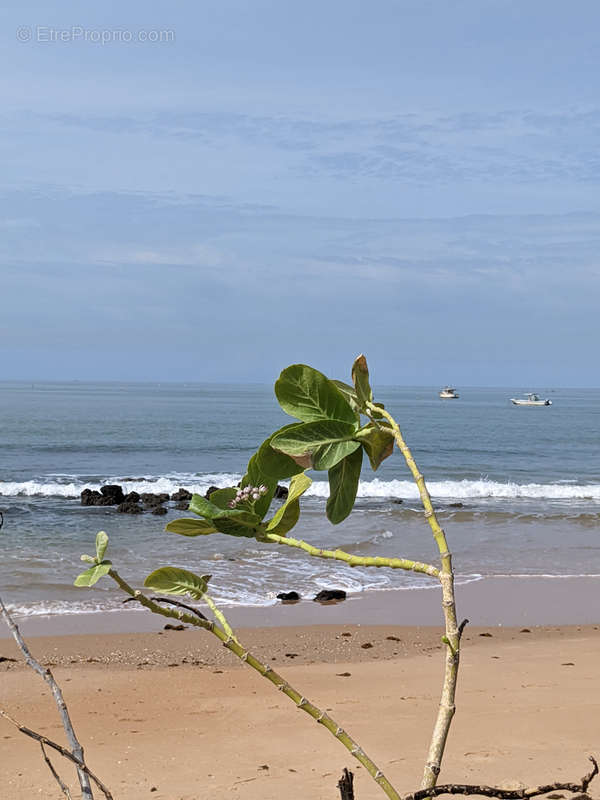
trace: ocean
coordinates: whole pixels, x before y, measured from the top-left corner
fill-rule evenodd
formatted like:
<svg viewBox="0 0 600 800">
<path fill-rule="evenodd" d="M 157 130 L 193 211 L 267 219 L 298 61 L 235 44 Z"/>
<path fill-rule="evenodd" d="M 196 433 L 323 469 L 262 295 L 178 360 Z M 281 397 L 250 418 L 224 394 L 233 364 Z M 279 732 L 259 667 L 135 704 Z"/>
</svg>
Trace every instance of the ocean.
<svg viewBox="0 0 600 800">
<path fill-rule="evenodd" d="M 343 588 L 349 593 L 404 591 L 430 585 L 430 579 L 396 570 L 351 568 L 338 562 L 311 558 L 296 550 L 218 534 L 190 539 L 164 532 L 165 522 L 188 514 L 169 504 L 167 516 L 119 514 L 114 507 L 82 507 L 79 500 L 81 490 L 119 482 L 125 491 L 174 493 L 180 487 L 203 494 L 209 486 L 231 486 L 239 480 L 251 455 L 272 430 L 291 421 L 278 406 L 271 386 L 138 383 L 39 383 L 0 382 L 0 507 L 5 521 L 0 532 L 0 594 L 17 617 L 117 611 L 123 598 L 108 578 L 89 590 L 72 586 L 75 576 L 85 568 L 79 555 L 92 552 L 96 531 L 105 530 L 111 539 L 107 555 L 126 579 L 136 586 L 157 566 L 174 565 L 212 576 L 211 592 L 224 605 L 265 606 L 277 603 L 277 592 L 295 590 L 308 599 L 324 588 Z M 374 394 L 397 419 L 426 481 L 450 543 L 458 582 L 478 581 L 488 576 L 600 576 L 600 390 L 535 388 L 553 404 L 542 408 L 514 407 L 509 400 L 529 388 L 461 388 L 459 400 L 440 400 L 435 387 L 381 387 Z M 398 451 L 374 474 L 367 465 L 363 470 L 356 507 L 348 519 L 336 527 L 328 523 L 324 513 L 328 487 L 325 473 L 313 473 L 314 483 L 302 502 L 302 519 L 292 534 L 318 546 L 363 555 L 403 556 L 436 563 L 436 548 L 421 510 L 417 490 Z"/>
</svg>

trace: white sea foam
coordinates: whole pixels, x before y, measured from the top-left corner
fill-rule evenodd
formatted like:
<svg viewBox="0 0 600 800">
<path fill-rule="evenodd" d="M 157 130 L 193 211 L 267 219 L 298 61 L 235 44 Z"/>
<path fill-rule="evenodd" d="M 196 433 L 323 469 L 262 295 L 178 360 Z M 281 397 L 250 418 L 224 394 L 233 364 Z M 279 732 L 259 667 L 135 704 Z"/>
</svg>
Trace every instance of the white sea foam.
<svg viewBox="0 0 600 800">
<path fill-rule="evenodd" d="M 587 499 L 600 500 L 600 484 L 580 485 L 559 483 L 545 484 L 532 483 L 521 484 L 480 479 L 481 480 L 443 481 L 428 481 L 427 485 L 430 493 L 435 498 L 451 500 L 460 499 L 504 498 L 509 499 L 523 498 L 532 499 Z M 375 480 L 360 482 L 357 497 L 362 498 L 387 498 L 391 497 L 409 500 L 419 500 L 419 493 L 416 485 L 411 481 L 393 480 L 389 481 Z M 306 495 L 327 498 L 329 494 L 328 482 L 315 481 L 310 488 Z"/>
<path fill-rule="evenodd" d="M 34 480 L 19 482 L 0 481 L 0 496 L 53 497 L 78 498 L 84 489 L 100 490 L 101 486 L 107 484 L 117 484 L 121 485 L 125 493 L 133 491 L 140 493 L 167 493 L 171 494 L 183 487 L 194 493 L 204 494 L 210 486 L 226 487 L 236 484 L 242 477 L 238 474 L 224 473 L 201 475 L 179 475 L 164 477 L 145 476 L 138 479 L 130 479 L 115 477 L 110 477 L 100 482 L 87 482 L 67 479 L 46 481 Z"/>
<path fill-rule="evenodd" d="M 53 480 L 33 480 L 21 482 L 0 481 L 0 496 L 53 497 L 78 498 L 83 489 L 99 490 L 102 485 L 113 483 L 120 484 L 125 492 L 137 492 L 172 493 L 183 487 L 195 493 L 204 494 L 210 486 L 224 487 L 234 485 L 240 480 L 241 475 L 232 473 L 215 473 L 202 475 L 178 474 L 163 477 L 145 476 L 135 479 L 108 477 L 104 481 L 86 482 L 79 480 L 74 476 L 53 476 Z M 428 488 L 432 497 L 444 500 L 482 499 L 489 498 L 512 499 L 591 500 L 600 501 L 600 484 L 575 484 L 562 481 L 548 484 L 534 483 L 521 484 L 513 482 L 500 482 L 482 478 L 478 480 L 444 481 L 428 481 Z M 360 482 L 357 497 L 362 498 L 398 498 L 406 500 L 419 500 L 419 494 L 416 485 L 410 480 L 373 480 Z M 327 481 L 315 481 L 306 493 L 306 497 L 327 498 L 329 494 L 329 485 Z"/>
</svg>

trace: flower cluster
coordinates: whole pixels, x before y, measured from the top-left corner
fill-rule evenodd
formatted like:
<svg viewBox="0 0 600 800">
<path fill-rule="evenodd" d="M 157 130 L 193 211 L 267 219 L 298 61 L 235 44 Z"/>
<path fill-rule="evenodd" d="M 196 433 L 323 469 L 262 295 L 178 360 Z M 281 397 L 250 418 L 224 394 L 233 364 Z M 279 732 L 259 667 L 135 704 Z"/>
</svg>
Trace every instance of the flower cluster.
<svg viewBox="0 0 600 800">
<path fill-rule="evenodd" d="M 256 502 L 261 496 L 267 493 L 268 487 L 263 484 L 259 487 L 255 487 L 248 485 L 242 489 L 238 489 L 235 498 L 229 501 L 227 505 L 231 508 L 234 508 L 240 504 L 249 502 L 252 503 Z"/>
</svg>

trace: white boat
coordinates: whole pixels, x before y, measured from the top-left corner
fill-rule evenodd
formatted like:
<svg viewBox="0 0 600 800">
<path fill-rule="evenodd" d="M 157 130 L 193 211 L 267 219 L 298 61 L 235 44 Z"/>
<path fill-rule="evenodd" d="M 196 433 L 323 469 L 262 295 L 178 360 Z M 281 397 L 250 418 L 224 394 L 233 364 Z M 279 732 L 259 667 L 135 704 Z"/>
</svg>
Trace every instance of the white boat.
<svg viewBox="0 0 600 800">
<path fill-rule="evenodd" d="M 511 398 L 511 402 L 515 405 L 532 406 L 548 406 L 552 404 L 552 401 L 548 399 L 542 399 L 535 393 L 527 393 L 526 398 L 520 399 Z"/>
<path fill-rule="evenodd" d="M 439 397 L 443 399 L 458 399 L 459 395 L 453 387 L 445 386 L 439 393 Z"/>
</svg>

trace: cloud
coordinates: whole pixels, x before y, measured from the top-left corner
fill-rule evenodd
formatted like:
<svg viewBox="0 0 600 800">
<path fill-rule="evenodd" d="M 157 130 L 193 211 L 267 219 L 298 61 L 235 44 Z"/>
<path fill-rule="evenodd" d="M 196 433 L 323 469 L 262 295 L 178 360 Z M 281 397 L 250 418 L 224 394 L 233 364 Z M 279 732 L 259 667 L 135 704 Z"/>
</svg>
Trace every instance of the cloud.
<svg viewBox="0 0 600 800">
<path fill-rule="evenodd" d="M 532 109 L 510 109 L 488 112 L 466 110 L 451 114 L 427 112 L 336 119 L 246 114 L 230 112 L 165 112 L 132 116 L 95 116 L 67 113 L 36 115 L 36 122 L 43 127 L 85 130 L 106 135 L 130 136 L 178 142 L 183 145 L 195 143 L 218 152 L 233 150 L 279 153 L 289 178 L 318 176 L 341 180 L 372 179 L 388 182 L 432 183 L 509 181 L 517 185 L 558 181 L 597 182 L 600 178 L 600 162 L 595 145 L 600 129 L 600 108 L 581 109 L 573 108 L 550 113 Z M 13 125 L 20 125 L 13 115 Z"/>
</svg>

